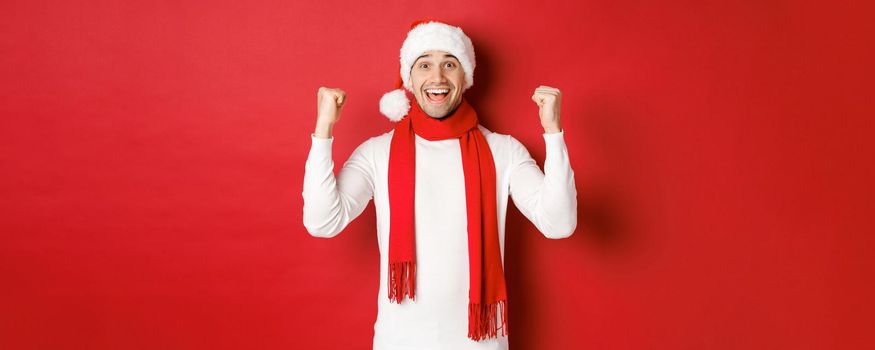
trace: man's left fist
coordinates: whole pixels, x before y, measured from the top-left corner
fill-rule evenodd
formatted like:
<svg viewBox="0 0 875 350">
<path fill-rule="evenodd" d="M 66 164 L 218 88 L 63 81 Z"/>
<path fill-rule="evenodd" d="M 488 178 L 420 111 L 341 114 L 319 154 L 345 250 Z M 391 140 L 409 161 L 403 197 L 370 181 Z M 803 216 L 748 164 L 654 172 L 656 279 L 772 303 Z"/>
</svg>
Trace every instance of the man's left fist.
<svg viewBox="0 0 875 350">
<path fill-rule="evenodd" d="M 540 85 L 535 91 L 531 99 L 539 106 L 539 114 L 541 123 L 546 133 L 553 133 L 561 131 L 560 122 L 561 96 L 561 92 L 556 88 Z"/>
</svg>

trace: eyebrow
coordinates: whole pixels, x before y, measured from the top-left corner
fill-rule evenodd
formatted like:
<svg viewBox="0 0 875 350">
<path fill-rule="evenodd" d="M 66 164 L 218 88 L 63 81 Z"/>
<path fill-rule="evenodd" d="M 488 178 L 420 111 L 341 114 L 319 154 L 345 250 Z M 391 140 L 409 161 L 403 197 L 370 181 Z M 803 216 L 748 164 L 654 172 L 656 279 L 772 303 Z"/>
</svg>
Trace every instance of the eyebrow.
<svg viewBox="0 0 875 350">
<path fill-rule="evenodd" d="M 432 55 L 430 54 L 426 54 L 419 56 L 415 61 L 415 62 L 424 57 L 429 57 Z M 455 56 L 451 54 L 446 54 L 445 57 L 451 57 L 457 60 L 458 62 L 458 58 Z"/>
</svg>

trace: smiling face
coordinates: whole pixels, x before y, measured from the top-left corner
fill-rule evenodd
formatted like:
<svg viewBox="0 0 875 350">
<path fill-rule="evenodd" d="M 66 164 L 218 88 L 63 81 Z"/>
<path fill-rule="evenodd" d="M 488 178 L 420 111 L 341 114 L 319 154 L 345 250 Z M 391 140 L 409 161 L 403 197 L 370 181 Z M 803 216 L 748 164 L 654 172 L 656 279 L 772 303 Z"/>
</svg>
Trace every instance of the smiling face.
<svg viewBox="0 0 875 350">
<path fill-rule="evenodd" d="M 426 51 L 416 60 L 411 69 L 410 79 L 415 97 L 420 107 L 425 113 L 433 118 L 440 119 L 446 117 L 456 109 L 461 104 L 465 75 L 463 69 L 456 57 L 443 51 Z"/>
</svg>

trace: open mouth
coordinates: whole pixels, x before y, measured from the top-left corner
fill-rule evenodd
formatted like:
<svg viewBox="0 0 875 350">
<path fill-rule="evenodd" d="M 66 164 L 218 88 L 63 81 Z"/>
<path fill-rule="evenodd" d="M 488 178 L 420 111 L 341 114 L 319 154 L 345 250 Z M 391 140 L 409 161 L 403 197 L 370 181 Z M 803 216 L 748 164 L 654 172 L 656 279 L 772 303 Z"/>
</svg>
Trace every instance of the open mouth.
<svg viewBox="0 0 875 350">
<path fill-rule="evenodd" d="M 427 99 L 430 103 L 437 104 L 442 104 L 447 100 L 450 89 L 446 88 L 431 88 L 425 90 L 425 94 Z"/>
</svg>

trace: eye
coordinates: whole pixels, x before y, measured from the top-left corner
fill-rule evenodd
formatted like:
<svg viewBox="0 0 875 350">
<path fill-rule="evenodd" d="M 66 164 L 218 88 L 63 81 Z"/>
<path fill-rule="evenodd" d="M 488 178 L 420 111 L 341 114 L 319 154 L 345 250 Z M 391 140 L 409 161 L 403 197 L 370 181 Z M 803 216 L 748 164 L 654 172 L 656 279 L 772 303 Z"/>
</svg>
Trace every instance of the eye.
<svg viewBox="0 0 875 350">
<path fill-rule="evenodd" d="M 428 64 L 426 63 L 422 63 L 421 65 L 420 63 L 420 68 L 427 68 Z"/>
<path fill-rule="evenodd" d="M 455 67 L 455 64 L 453 62 L 449 62 L 446 64 L 447 68 L 451 68 Z"/>
</svg>

